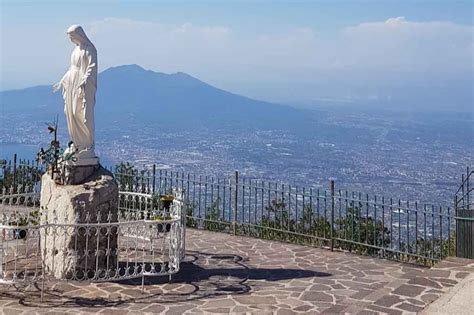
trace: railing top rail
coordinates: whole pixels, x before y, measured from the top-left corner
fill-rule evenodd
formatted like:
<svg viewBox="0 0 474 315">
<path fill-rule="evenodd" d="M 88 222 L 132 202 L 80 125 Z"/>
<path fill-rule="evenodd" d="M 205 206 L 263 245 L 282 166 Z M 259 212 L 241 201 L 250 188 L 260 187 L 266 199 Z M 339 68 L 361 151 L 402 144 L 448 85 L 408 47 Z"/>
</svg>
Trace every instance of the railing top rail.
<svg viewBox="0 0 474 315">
<path fill-rule="evenodd" d="M 474 173 L 474 167 L 467 167 L 466 177 L 462 180 L 455 194 L 457 195 L 462 189 L 465 184 L 469 183 L 471 177 Z"/>
<path fill-rule="evenodd" d="M 457 197 L 457 203 L 458 203 L 471 195 L 471 194 L 474 190 L 474 187 L 470 188 L 469 187 L 469 191 L 468 189 L 464 194 L 458 196 L 457 194 L 458 199 Z"/>
<path fill-rule="evenodd" d="M 135 192 L 124 191 L 120 191 L 120 195 L 129 195 L 143 197 L 148 198 L 152 198 L 152 195 L 151 194 Z"/>
</svg>

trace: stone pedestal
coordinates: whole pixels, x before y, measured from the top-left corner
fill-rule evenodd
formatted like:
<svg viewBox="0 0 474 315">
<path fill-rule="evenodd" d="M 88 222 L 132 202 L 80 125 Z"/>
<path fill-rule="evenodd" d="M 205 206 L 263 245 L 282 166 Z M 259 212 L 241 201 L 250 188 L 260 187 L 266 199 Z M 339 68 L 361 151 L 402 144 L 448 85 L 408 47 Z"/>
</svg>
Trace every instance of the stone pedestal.
<svg viewBox="0 0 474 315">
<path fill-rule="evenodd" d="M 64 185 L 76 185 L 81 184 L 87 181 L 94 173 L 98 171 L 102 167 L 99 165 L 70 165 L 65 163 L 62 165 L 63 169 L 62 171 L 64 175 Z"/>
<path fill-rule="evenodd" d="M 49 174 L 43 174 L 41 192 L 41 225 L 48 226 L 40 230 L 40 240 L 42 256 L 46 267 L 46 272 L 58 279 L 78 279 L 104 277 L 109 273 L 114 273 L 117 265 L 117 248 L 118 232 L 117 225 L 112 224 L 118 222 L 118 186 L 111 173 L 99 165 L 92 174 L 80 185 L 62 185 L 56 184 Z M 99 227 L 97 223 L 104 223 Z"/>
</svg>

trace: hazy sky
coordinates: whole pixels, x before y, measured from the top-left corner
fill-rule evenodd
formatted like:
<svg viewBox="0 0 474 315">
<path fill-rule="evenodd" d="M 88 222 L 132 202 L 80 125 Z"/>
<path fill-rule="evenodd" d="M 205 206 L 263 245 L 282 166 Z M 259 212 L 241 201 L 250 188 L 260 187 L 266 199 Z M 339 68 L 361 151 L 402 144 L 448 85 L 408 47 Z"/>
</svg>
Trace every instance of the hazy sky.
<svg viewBox="0 0 474 315">
<path fill-rule="evenodd" d="M 68 67 L 70 53 L 73 47 L 66 35 L 66 30 L 70 24 L 81 24 L 98 49 L 100 71 L 115 65 L 135 63 L 149 69 L 168 73 L 182 71 L 223 89 L 262 99 L 284 102 L 330 99 L 353 101 L 398 99 L 402 96 L 415 99 L 431 91 L 435 92 L 426 102 L 453 100 L 463 107 L 471 107 L 473 100 L 474 47 L 473 8 L 471 1 L 175 1 L 171 2 L 149 1 L 0 1 L 1 21 L 1 47 L 0 90 L 55 83 Z"/>
</svg>

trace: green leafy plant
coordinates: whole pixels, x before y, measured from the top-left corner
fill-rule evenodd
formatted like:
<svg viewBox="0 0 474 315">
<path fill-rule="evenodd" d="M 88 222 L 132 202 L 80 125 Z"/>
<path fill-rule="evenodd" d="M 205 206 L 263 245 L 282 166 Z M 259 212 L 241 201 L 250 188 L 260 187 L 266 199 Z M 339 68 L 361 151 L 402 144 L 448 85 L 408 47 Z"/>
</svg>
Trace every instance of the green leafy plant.
<svg viewBox="0 0 474 315">
<path fill-rule="evenodd" d="M 11 165 L 7 165 L 6 160 L 0 160 L 0 164 L 1 172 L 2 176 L 0 176 L 0 191 L 4 188 L 8 189 L 12 188 L 16 191 L 18 191 L 18 186 L 20 186 L 20 190 L 28 187 L 32 187 L 38 183 L 41 179 L 43 172 L 41 168 L 37 165 L 27 164 L 23 162 L 19 163 L 15 168 Z"/>
<path fill-rule="evenodd" d="M 196 219 L 195 219 L 193 215 L 193 211 L 195 207 L 195 205 L 189 201 L 186 201 L 184 207 L 185 205 L 186 221 L 186 226 L 192 228 L 196 228 L 198 227 L 198 223 Z"/>
<path fill-rule="evenodd" d="M 39 223 L 39 210 L 35 210 L 30 212 L 28 216 L 24 216 L 17 213 L 13 214 L 10 221 L 9 226 L 19 227 L 14 229 L 13 230 L 13 237 L 16 239 L 23 239 L 27 237 L 28 232 L 28 228 L 21 228 L 26 227 L 37 226 Z"/>
<path fill-rule="evenodd" d="M 167 214 L 158 214 L 154 216 L 153 219 L 154 220 L 160 222 L 158 221 L 163 221 L 172 220 L 172 219 L 171 215 Z"/>
<path fill-rule="evenodd" d="M 381 249 L 365 245 L 363 244 L 372 245 L 378 247 L 387 247 L 390 243 L 390 230 L 384 226 L 381 220 L 376 221 L 370 216 L 366 217 L 362 217 L 360 208 L 356 207 L 351 207 L 346 209 L 346 215 L 342 218 L 340 218 L 335 221 L 335 225 L 337 228 L 335 235 L 340 239 L 349 241 L 350 242 L 338 241 L 337 246 L 342 249 L 349 250 L 354 250 L 359 253 L 372 255 L 378 253 Z M 356 242 L 360 244 L 350 243 L 352 242 Z"/>
<path fill-rule="evenodd" d="M 219 208 L 218 207 L 220 199 L 218 197 L 211 205 L 211 206 L 206 209 L 206 211 L 204 223 L 204 229 L 211 231 L 220 232 L 227 230 L 229 227 L 229 223 L 223 221 L 222 217 L 220 217 L 218 212 Z"/>
</svg>

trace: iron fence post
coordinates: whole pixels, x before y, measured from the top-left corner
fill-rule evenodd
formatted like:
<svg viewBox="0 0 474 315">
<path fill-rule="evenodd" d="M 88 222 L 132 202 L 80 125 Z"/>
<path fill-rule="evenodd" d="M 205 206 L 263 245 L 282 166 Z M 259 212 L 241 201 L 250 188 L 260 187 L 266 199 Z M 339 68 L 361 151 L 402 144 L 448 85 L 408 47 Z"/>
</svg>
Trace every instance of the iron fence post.
<svg viewBox="0 0 474 315">
<path fill-rule="evenodd" d="M 16 191 L 16 182 L 17 178 L 16 177 L 17 161 L 17 155 L 15 152 L 13 162 L 13 179 L 12 184 L 13 182 L 13 189 L 15 193 Z"/>
<path fill-rule="evenodd" d="M 470 169 L 468 165 L 467 170 L 467 174 L 466 191 L 466 199 L 467 209 L 465 210 L 471 210 L 470 195 L 470 176 L 471 178 Z"/>
<path fill-rule="evenodd" d="M 152 172 L 153 176 L 152 183 L 152 191 L 153 195 L 155 194 L 155 190 L 156 178 L 156 164 L 153 164 Z"/>
<path fill-rule="evenodd" d="M 458 197 L 456 193 L 454 203 L 454 209 L 455 221 L 454 219 L 455 225 L 455 231 L 456 249 L 456 257 L 460 257 L 461 255 L 460 247 L 461 241 L 459 236 L 459 232 L 458 215 L 459 217 L 458 208 Z"/>
<path fill-rule="evenodd" d="M 330 179 L 330 184 L 331 204 L 331 224 L 330 231 L 331 247 L 331 251 L 335 250 L 334 249 L 334 234 L 333 236 L 334 230 L 334 219 L 335 199 L 335 184 L 334 179 Z"/>
<path fill-rule="evenodd" d="M 239 176 L 238 171 L 235 171 L 234 184 L 234 195 L 233 214 L 232 224 L 233 230 L 233 235 L 236 235 L 236 223 L 237 219 L 238 199 L 238 180 Z"/>
</svg>

